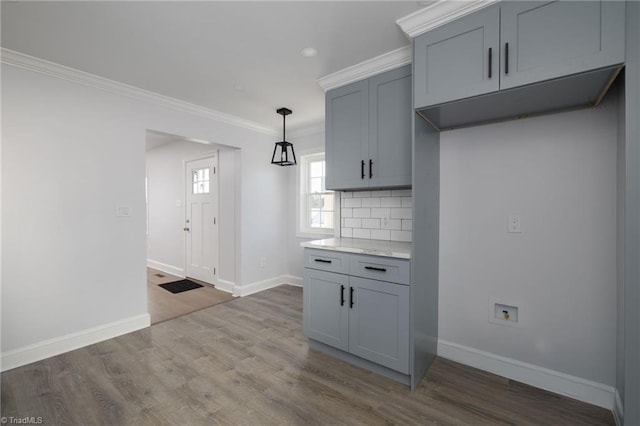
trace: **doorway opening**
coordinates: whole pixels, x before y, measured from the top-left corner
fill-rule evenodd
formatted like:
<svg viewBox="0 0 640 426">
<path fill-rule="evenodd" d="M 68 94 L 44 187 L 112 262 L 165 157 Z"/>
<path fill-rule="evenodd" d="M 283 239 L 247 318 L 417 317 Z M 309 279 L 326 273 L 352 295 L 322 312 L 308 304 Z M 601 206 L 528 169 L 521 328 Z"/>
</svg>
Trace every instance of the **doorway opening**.
<svg viewBox="0 0 640 426">
<path fill-rule="evenodd" d="M 235 162 L 232 148 L 160 132 L 147 130 L 146 141 L 146 166 L 147 234 L 147 282 L 148 308 L 152 324 L 179 316 L 217 304 L 232 298 L 235 257 Z M 179 293 L 171 293 L 158 285 L 181 280 L 186 278 L 203 286 Z M 233 252 L 221 255 L 219 248 L 221 244 Z M 221 191 L 219 182 L 222 177 L 227 188 Z M 231 229 L 221 231 L 221 225 Z"/>
</svg>

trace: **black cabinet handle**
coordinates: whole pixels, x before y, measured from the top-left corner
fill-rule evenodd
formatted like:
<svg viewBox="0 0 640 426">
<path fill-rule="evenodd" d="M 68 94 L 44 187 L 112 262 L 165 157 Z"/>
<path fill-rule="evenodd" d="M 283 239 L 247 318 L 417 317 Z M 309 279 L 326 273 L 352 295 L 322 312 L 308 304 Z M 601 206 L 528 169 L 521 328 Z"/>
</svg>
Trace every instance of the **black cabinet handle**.
<svg viewBox="0 0 640 426">
<path fill-rule="evenodd" d="M 505 43 L 505 74 L 508 74 L 509 72 L 509 42 Z"/>
<path fill-rule="evenodd" d="M 344 298 L 344 294 L 345 286 L 343 285 L 341 285 L 341 292 L 340 305 L 343 306 L 344 306 L 345 299 Z"/>
<path fill-rule="evenodd" d="M 488 51 L 488 78 L 491 79 L 492 77 L 492 48 L 489 48 Z"/>
<path fill-rule="evenodd" d="M 354 296 L 354 288 L 352 287 L 350 287 L 350 307 L 351 309 L 354 305 L 353 294 Z"/>
<path fill-rule="evenodd" d="M 364 179 L 365 177 L 365 169 L 364 171 L 365 166 L 365 162 L 363 159 L 361 162 L 361 179 Z"/>
<path fill-rule="evenodd" d="M 369 266 L 365 266 L 365 269 L 370 270 L 382 272 L 386 272 L 387 270 L 388 269 L 375 267 Z"/>
<path fill-rule="evenodd" d="M 369 161 L 369 178 L 371 179 L 373 177 L 372 168 L 373 162 L 371 158 Z"/>
<path fill-rule="evenodd" d="M 326 263 L 331 264 L 332 262 L 331 260 L 317 259 L 318 258 L 314 259 L 315 262 Z"/>
</svg>

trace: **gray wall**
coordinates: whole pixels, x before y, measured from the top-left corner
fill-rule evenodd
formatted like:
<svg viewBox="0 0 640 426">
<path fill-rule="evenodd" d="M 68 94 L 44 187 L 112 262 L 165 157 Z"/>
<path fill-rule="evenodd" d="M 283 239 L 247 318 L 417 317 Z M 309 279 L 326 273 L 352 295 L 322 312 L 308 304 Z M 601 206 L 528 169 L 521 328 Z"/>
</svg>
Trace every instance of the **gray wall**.
<svg viewBox="0 0 640 426">
<path fill-rule="evenodd" d="M 598 108 L 575 111 L 445 132 L 440 135 L 440 268 L 439 339 L 608 385 L 615 386 L 616 340 L 616 278 L 617 98 L 614 90 Z M 520 328 L 489 323 L 489 302 L 493 297 L 520 306 Z M 521 215 L 523 233 L 507 234 L 507 215 Z"/>
<path fill-rule="evenodd" d="M 624 425 L 640 425 L 640 260 L 640 93 L 640 51 L 637 44 L 640 39 L 640 3 L 631 0 L 627 5 L 626 97 L 625 103 L 626 111 L 626 181 L 625 248 L 625 320 L 624 331 L 625 335 L 624 402 Z"/>
</svg>

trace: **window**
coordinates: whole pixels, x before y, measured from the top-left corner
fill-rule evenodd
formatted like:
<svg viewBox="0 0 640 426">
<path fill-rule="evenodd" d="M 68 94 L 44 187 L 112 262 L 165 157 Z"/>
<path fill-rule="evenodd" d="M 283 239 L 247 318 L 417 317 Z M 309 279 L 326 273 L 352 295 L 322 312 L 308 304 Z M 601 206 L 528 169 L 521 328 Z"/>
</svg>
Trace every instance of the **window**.
<svg viewBox="0 0 640 426">
<path fill-rule="evenodd" d="M 193 194 L 205 194 L 209 193 L 209 168 L 205 168 L 192 171 L 192 176 Z"/>
<path fill-rule="evenodd" d="M 325 157 L 324 153 L 315 153 L 317 154 L 303 155 L 300 159 L 300 203 L 299 232 L 302 234 L 334 234 L 334 224 L 337 219 L 334 192 L 330 191 L 325 188 Z"/>
</svg>

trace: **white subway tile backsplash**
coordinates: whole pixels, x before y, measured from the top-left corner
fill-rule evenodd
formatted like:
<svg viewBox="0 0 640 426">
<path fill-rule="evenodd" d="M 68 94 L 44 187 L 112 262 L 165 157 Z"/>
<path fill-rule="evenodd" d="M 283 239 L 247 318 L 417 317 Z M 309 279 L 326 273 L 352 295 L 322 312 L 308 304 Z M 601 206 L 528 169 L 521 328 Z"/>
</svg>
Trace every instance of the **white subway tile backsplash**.
<svg viewBox="0 0 640 426">
<path fill-rule="evenodd" d="M 412 242 L 412 233 L 409 231 L 390 231 L 390 234 L 391 240 L 396 241 Z"/>
<path fill-rule="evenodd" d="M 391 218 L 396 219 L 412 219 L 412 209 L 410 208 L 392 208 L 391 211 Z"/>
<path fill-rule="evenodd" d="M 380 240 L 390 240 L 390 231 L 388 230 L 372 229 L 371 232 L 371 239 Z"/>
<path fill-rule="evenodd" d="M 391 213 L 391 209 L 389 208 L 372 208 L 371 211 L 371 217 L 376 218 L 390 217 Z"/>
<path fill-rule="evenodd" d="M 380 199 L 381 203 L 380 202 L 380 207 L 398 207 L 396 208 L 402 207 L 402 198 L 400 197 L 385 197 Z"/>
<path fill-rule="evenodd" d="M 373 229 L 380 229 L 381 227 L 381 223 L 380 225 L 381 220 L 376 218 L 377 219 L 362 219 L 362 228 Z"/>
<path fill-rule="evenodd" d="M 341 192 L 341 236 L 348 238 L 359 238 L 410 242 L 412 237 L 412 201 L 411 190 L 377 190 L 373 191 L 349 191 Z"/>
<path fill-rule="evenodd" d="M 371 196 L 371 192 L 369 191 L 354 191 L 353 193 L 353 197 L 356 198 L 367 198 Z"/>
<path fill-rule="evenodd" d="M 381 199 L 379 198 L 363 198 L 362 201 L 362 207 L 365 207 L 376 208 L 381 206 Z"/>
<path fill-rule="evenodd" d="M 371 230 L 367 229 L 363 229 L 355 228 L 353 230 L 353 238 L 358 238 L 371 239 Z"/>
<path fill-rule="evenodd" d="M 402 230 L 402 220 L 400 219 L 392 219 L 388 220 L 386 225 L 382 224 L 381 229 L 398 230 Z"/>
<path fill-rule="evenodd" d="M 343 226 L 350 228 L 362 228 L 362 219 L 358 218 L 345 218 L 345 225 Z"/>
<path fill-rule="evenodd" d="M 353 211 L 353 217 L 360 218 L 367 218 L 371 217 L 371 209 L 369 208 L 354 208 Z"/>
<path fill-rule="evenodd" d="M 349 208 L 357 208 L 361 207 L 362 199 L 358 198 L 348 198 L 342 200 L 342 207 Z"/>
</svg>

